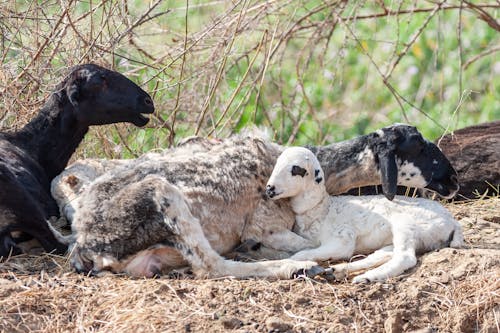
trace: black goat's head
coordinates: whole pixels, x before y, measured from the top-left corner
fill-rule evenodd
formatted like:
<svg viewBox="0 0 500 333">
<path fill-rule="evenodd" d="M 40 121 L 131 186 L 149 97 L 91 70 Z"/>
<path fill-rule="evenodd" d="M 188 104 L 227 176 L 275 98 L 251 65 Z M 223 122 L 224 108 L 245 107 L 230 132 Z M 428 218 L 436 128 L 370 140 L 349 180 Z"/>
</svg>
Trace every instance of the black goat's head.
<svg viewBox="0 0 500 333">
<path fill-rule="evenodd" d="M 383 192 L 390 201 L 394 198 L 398 185 L 430 189 L 445 198 L 452 198 L 459 189 L 456 172 L 446 157 L 435 144 L 423 138 L 421 134 L 415 127 L 403 124 L 395 124 L 372 133 L 373 143 L 372 149 L 375 153 L 381 173 Z"/>
<path fill-rule="evenodd" d="M 69 101 L 73 107 L 77 121 L 87 126 L 92 125 L 100 125 L 121 122 L 129 122 L 139 126 L 144 126 L 150 120 L 142 114 L 150 114 L 154 112 L 154 107 L 153 102 L 150 96 L 138 86 L 121 74 L 93 64 L 83 64 L 75 67 L 69 75 L 67 79 L 60 88 L 67 96 Z"/>
</svg>

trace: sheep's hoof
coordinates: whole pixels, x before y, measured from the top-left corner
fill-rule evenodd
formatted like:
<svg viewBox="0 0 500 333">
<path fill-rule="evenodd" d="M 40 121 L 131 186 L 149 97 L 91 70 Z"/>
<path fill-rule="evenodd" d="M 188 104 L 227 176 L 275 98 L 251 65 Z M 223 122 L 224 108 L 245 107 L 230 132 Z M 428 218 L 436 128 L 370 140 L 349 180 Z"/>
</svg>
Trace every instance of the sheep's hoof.
<svg viewBox="0 0 500 333">
<path fill-rule="evenodd" d="M 328 281 L 330 281 L 332 282 L 340 280 L 340 278 L 336 275 L 335 270 L 333 267 L 328 267 L 330 268 L 325 269 L 322 276 Z"/>
<path fill-rule="evenodd" d="M 315 265 L 307 269 L 300 269 L 295 272 L 292 274 L 292 278 L 304 278 L 306 277 L 311 278 L 319 275 L 324 273 L 325 269 L 319 265 Z"/>
</svg>

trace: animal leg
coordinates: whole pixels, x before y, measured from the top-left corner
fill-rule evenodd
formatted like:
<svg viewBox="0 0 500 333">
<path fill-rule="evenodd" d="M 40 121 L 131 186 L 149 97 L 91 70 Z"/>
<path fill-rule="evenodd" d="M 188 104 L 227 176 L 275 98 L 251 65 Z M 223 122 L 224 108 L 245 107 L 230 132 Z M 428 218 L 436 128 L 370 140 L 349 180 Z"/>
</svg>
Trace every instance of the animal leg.
<svg viewBox="0 0 500 333">
<path fill-rule="evenodd" d="M 0 229 L 5 232 L 0 238 L 0 244 L 4 246 L 0 251 L 0 256 L 8 256 L 13 246 L 11 241 L 6 239 L 10 231 L 21 231 L 30 235 L 37 239 L 45 250 L 49 252 L 54 250 L 59 254 L 64 254 L 66 250 L 66 246 L 58 242 L 48 227 L 42 207 L 40 207 L 37 200 L 33 199 L 32 195 L 21 185 L 17 181 L 14 177 L 6 177 L 0 181 L 0 188 L 9 189 L 8 191 L 0 191 L 0 213 L 4 214 L 0 218 Z"/>
<path fill-rule="evenodd" d="M 401 274 L 408 269 L 414 267 L 417 263 L 417 257 L 415 253 L 414 239 L 406 239 L 403 237 L 398 237 L 399 235 L 394 236 L 394 251 L 391 259 L 378 267 L 355 277 L 352 281 L 354 283 L 359 283 L 375 281 L 383 281 L 387 279 Z"/>
<path fill-rule="evenodd" d="M 269 248 L 293 253 L 308 249 L 319 247 L 319 243 L 305 238 L 297 234 L 290 230 L 283 229 L 278 231 L 270 232 L 265 233 L 261 241 L 263 245 Z"/>
<path fill-rule="evenodd" d="M 223 255 L 227 258 L 234 259 L 241 261 L 269 260 L 285 259 L 290 257 L 293 253 L 278 250 L 264 246 L 263 244 L 252 239 L 247 239 L 230 253 Z"/>
<path fill-rule="evenodd" d="M 165 179 L 158 176 L 147 176 L 158 178 L 153 181 L 158 185 L 157 200 L 163 212 L 165 225 L 175 236 L 175 246 L 191 266 L 195 274 L 199 276 L 217 277 L 224 276 L 233 276 L 238 278 L 255 277 L 268 277 L 289 278 L 298 272 L 308 272 L 318 273 L 322 271 L 315 262 L 309 261 L 280 260 L 263 262 L 246 263 L 227 260 L 220 256 L 210 245 L 203 232 L 200 222 L 191 214 L 189 205 L 182 193 Z"/>
<path fill-rule="evenodd" d="M 350 235 L 345 235 L 346 237 L 337 237 L 330 240 L 326 243 L 316 248 L 301 251 L 293 255 L 290 259 L 297 260 L 312 260 L 319 261 L 331 259 L 332 260 L 336 260 L 347 259 L 351 257 L 354 251 L 355 247 L 355 240 Z"/>
<path fill-rule="evenodd" d="M 349 259 L 352 255 L 355 249 L 356 233 L 350 227 L 346 226 L 339 229 L 329 237 L 327 241 L 323 241 L 320 246 L 312 249 L 307 249 L 294 254 L 290 259 L 297 260 L 315 260 L 319 261 L 331 259 L 332 260 L 336 260 Z"/>
<path fill-rule="evenodd" d="M 10 255 L 17 255 L 22 253 L 21 249 L 18 247 L 16 243 L 11 236 L 9 232 L 2 232 L 0 235 L 0 258 L 5 258 L 9 256 Z"/>
<path fill-rule="evenodd" d="M 415 266 L 417 262 L 416 255 L 416 242 L 419 236 L 418 229 L 415 228 L 415 223 L 404 214 L 400 214 L 398 217 L 393 216 L 395 222 L 392 224 L 393 246 L 393 254 L 391 259 L 377 268 L 368 271 L 353 278 L 353 283 L 359 283 L 375 281 L 383 281 L 387 279 L 401 274 L 406 270 Z"/>
<path fill-rule="evenodd" d="M 390 245 L 376 251 L 364 258 L 363 259 L 347 263 L 343 263 L 335 265 L 331 267 L 336 279 L 342 279 L 346 277 L 349 273 L 374 267 L 386 262 L 392 257 L 393 253 L 393 247 L 394 246 Z"/>
</svg>

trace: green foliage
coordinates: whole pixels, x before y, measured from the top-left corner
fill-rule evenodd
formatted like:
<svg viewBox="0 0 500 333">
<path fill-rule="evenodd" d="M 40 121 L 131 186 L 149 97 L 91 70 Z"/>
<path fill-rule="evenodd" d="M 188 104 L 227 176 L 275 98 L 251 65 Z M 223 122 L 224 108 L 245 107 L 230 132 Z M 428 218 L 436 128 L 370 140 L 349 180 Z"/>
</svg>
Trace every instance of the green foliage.
<svg viewBox="0 0 500 333">
<path fill-rule="evenodd" d="M 500 119 L 500 81 L 499 34 L 487 19 L 498 20 L 498 4 L 484 2 L 481 10 L 488 16 L 480 16 L 479 10 L 465 6 L 461 11 L 455 2 L 446 2 L 438 10 L 434 2 L 384 1 L 385 9 L 392 14 L 386 16 L 380 2 L 282 0 L 273 2 L 247 1 L 236 2 L 174 1 L 145 2 L 137 1 L 103 3 L 76 1 L 66 12 L 56 2 L 42 5 L 25 2 L 10 5 L 0 26 L 4 35 L 1 52 L 4 75 L 0 75 L 5 98 L 19 96 L 15 103 L 34 105 L 32 98 L 41 101 L 49 89 L 38 89 L 54 81 L 54 70 L 80 62 L 97 61 L 118 69 L 140 84 L 154 96 L 157 115 L 146 130 L 122 126 L 93 132 L 82 154 L 86 156 L 131 157 L 151 149 L 170 146 L 189 135 L 224 136 L 252 125 L 271 127 L 278 141 L 287 144 L 314 144 L 346 139 L 397 122 L 410 122 L 432 140 L 445 132 L 476 123 Z M 16 126 L 27 118 L 12 113 L 5 102 L 0 111 L 2 127 Z M 40 18 L 22 20 L 8 13 Z M 29 79 L 33 77 L 41 78 L 38 84 Z M 19 89 L 19 94 L 8 91 Z"/>
</svg>

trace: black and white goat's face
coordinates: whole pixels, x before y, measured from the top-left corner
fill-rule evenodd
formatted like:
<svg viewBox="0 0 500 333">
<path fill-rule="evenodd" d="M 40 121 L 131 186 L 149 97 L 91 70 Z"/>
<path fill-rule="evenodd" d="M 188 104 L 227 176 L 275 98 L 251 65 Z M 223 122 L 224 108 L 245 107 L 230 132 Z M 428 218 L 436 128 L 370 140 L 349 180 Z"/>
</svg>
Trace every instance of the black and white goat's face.
<svg viewBox="0 0 500 333">
<path fill-rule="evenodd" d="M 401 185 L 420 188 L 426 188 L 435 192 L 445 198 L 452 198 L 459 189 L 456 172 L 446 157 L 435 144 L 423 138 L 415 127 L 402 124 L 397 124 L 382 129 L 372 134 L 376 144 L 372 146 L 381 172 L 383 192 L 389 200 L 393 199 L 397 189 L 397 185 Z"/>
<path fill-rule="evenodd" d="M 69 74 L 69 78 L 61 88 L 66 94 L 75 111 L 75 115 L 78 122 L 86 126 L 93 125 L 99 125 L 123 122 L 130 122 L 137 126 L 145 126 L 149 120 L 144 114 L 150 114 L 154 112 L 154 106 L 151 97 L 137 85 L 119 73 L 104 68 L 93 64 L 79 65 Z"/>
<path fill-rule="evenodd" d="M 285 198 L 293 197 L 308 190 L 309 186 L 314 186 L 323 182 L 323 172 L 317 159 L 311 151 L 305 148 L 299 147 L 289 147 L 283 151 L 277 160 L 275 166 L 266 186 L 266 193 L 268 197 L 274 200 Z"/>
</svg>

